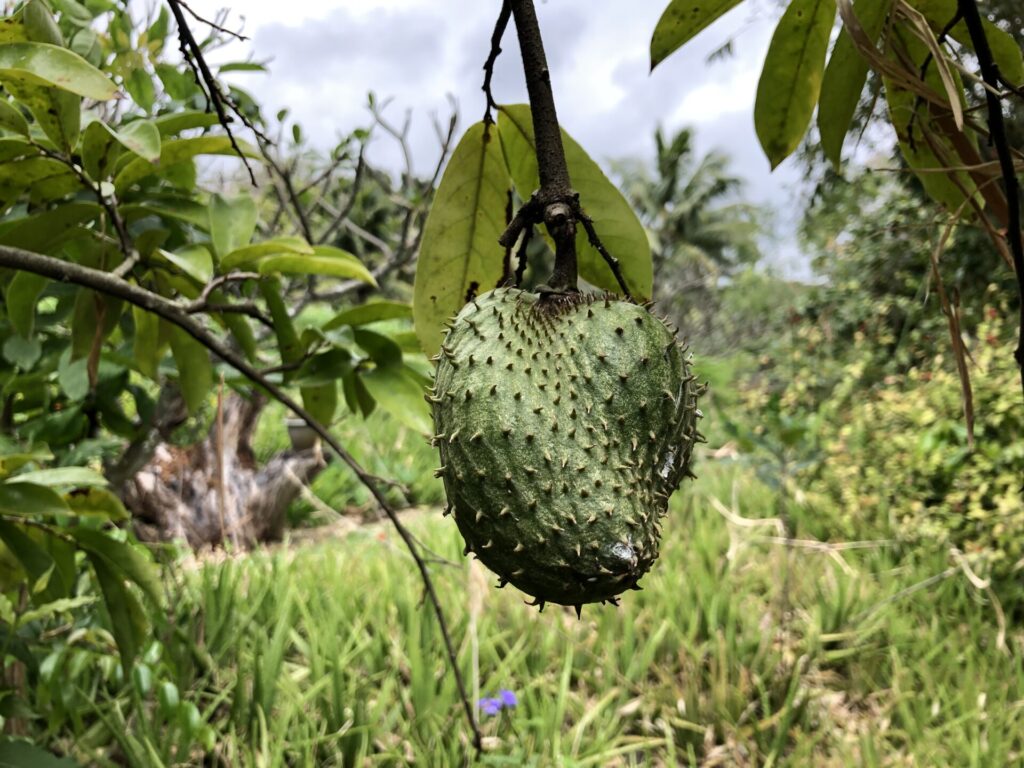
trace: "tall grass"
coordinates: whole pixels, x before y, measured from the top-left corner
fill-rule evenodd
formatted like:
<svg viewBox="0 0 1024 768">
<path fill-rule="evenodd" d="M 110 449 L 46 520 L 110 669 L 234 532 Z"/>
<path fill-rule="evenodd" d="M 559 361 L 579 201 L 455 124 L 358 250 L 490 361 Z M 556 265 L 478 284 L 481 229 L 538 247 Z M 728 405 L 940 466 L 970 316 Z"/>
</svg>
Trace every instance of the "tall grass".
<svg viewBox="0 0 1024 768">
<path fill-rule="evenodd" d="M 750 518 L 775 513 L 777 499 L 736 465 L 702 466 L 702 479 L 676 495 L 666 527 L 662 558 L 637 592 L 627 593 L 620 608 L 586 607 L 581 621 L 555 605 L 538 614 L 513 589 L 496 590 L 492 576 L 463 558 L 455 526 L 435 512 L 410 512 L 412 532 L 449 563 L 433 567 L 460 646 L 460 664 L 476 691 L 493 696 L 501 687 L 516 692 L 518 706 L 482 720 L 488 748 L 479 764 L 497 766 L 1004 766 L 1024 760 L 1024 674 L 1020 634 L 1013 635 L 1005 652 L 996 649 L 993 611 L 939 553 L 902 554 L 899 559 L 884 546 L 839 553 L 788 548 L 756 539 L 760 530 L 729 525 L 709 499 L 729 503 L 735 487 L 739 513 Z M 96 705 L 102 715 L 89 738 L 66 744 L 81 757 L 89 745 L 115 744 L 87 754 L 92 764 L 265 766 L 464 765 L 470 749 L 435 621 L 425 607 L 412 562 L 386 526 L 362 528 L 346 537 L 197 564 L 179 571 L 161 657 L 149 659 L 154 677 L 139 714 L 123 717 L 112 703 Z M 161 691 L 169 684 L 195 709 L 171 721 L 161 715 Z M 936 574 L 948 574 L 926 588 L 912 589 Z"/>
</svg>

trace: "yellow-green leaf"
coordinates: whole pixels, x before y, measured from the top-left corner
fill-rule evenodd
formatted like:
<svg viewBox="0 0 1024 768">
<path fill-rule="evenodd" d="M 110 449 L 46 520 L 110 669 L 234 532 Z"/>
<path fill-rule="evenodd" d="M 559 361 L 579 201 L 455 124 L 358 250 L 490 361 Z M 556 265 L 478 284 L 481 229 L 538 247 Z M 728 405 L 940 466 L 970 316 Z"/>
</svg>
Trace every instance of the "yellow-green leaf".
<svg viewBox="0 0 1024 768">
<path fill-rule="evenodd" d="M 835 0 L 792 0 L 777 26 L 772 38 L 759 81 L 754 109 L 755 127 L 761 145 L 773 169 L 796 149 L 807 130 L 819 97 L 829 39 L 836 11 Z"/>
<path fill-rule="evenodd" d="M 596 232 L 611 255 L 618 260 L 627 286 L 635 299 L 646 300 L 652 295 L 653 269 L 650 247 L 646 232 L 629 203 L 618 189 L 575 140 L 563 130 L 562 137 L 571 182 L 586 213 L 593 219 Z M 521 198 L 527 199 L 539 186 L 531 113 L 528 105 L 507 105 L 501 107 L 498 122 L 501 142 L 510 172 Z M 581 224 L 577 229 L 576 243 L 579 275 L 594 286 L 613 292 L 622 292 L 618 282 L 602 256 L 590 243 Z"/>
<path fill-rule="evenodd" d="M 210 232 L 215 254 L 223 256 L 248 245 L 255 230 L 258 219 L 258 213 L 255 200 L 251 195 L 245 194 L 228 198 L 218 194 L 212 194 L 208 205 L 210 224 Z"/>
<path fill-rule="evenodd" d="M 468 292 L 483 292 L 494 288 L 503 275 L 504 250 L 497 242 L 505 227 L 505 213 L 511 181 L 495 128 L 486 130 L 482 122 L 470 126 L 457 145 L 439 185 L 425 225 L 417 265 L 414 290 L 413 311 L 416 331 L 424 351 L 431 356 L 442 342 L 443 324 L 464 305 Z"/>
<path fill-rule="evenodd" d="M 258 270 L 261 274 L 299 274 L 332 276 L 359 280 L 376 286 L 376 280 L 366 267 L 353 255 L 341 249 L 330 246 L 315 246 L 313 255 L 301 254 L 284 254 L 267 257 L 259 261 Z"/>
<path fill-rule="evenodd" d="M 868 62 L 857 50 L 849 33 L 844 27 L 840 32 L 823 76 L 817 119 L 823 152 L 836 168 L 840 167 L 842 147 L 867 78 Z M 857 0 L 854 10 L 863 29 L 871 40 L 875 42 L 880 34 L 893 0 Z"/>
<path fill-rule="evenodd" d="M 739 4 L 742 0 L 672 0 L 662 14 L 655 28 L 650 45 L 650 64 L 652 70 L 672 53 L 727 12 Z"/>
<path fill-rule="evenodd" d="M 0 98 L 0 127 L 5 129 L 25 136 L 29 136 L 29 128 L 27 120 L 21 112 L 7 100 Z"/>
<path fill-rule="evenodd" d="M 411 318 L 413 309 L 408 304 L 391 301 L 379 301 L 364 304 L 342 311 L 322 326 L 322 330 L 331 330 L 343 326 L 359 326 L 383 320 Z"/>
<path fill-rule="evenodd" d="M 99 101 L 111 99 L 117 95 L 117 87 L 105 74 L 71 51 L 56 45 L 38 42 L 22 42 L 0 46 L 0 83 L 12 77 L 23 83 L 55 88 Z"/>
<path fill-rule="evenodd" d="M 69 513 L 69 509 L 61 496 L 50 488 L 30 482 L 21 482 L 17 475 L 0 485 L 0 514 L 16 516 L 39 516 L 50 517 L 56 515 L 65 515 Z"/>
<path fill-rule="evenodd" d="M 115 179 L 115 189 L 120 194 L 142 179 L 183 162 L 199 155 L 230 155 L 235 153 L 229 138 L 225 136 L 202 136 L 190 138 L 169 140 L 162 143 L 159 161 L 155 164 L 140 157 L 133 160 L 119 170 Z M 258 157 L 258 152 L 244 142 L 238 142 L 247 157 Z"/>
<path fill-rule="evenodd" d="M 157 249 L 157 253 L 165 259 L 178 267 L 185 273 L 202 284 L 209 282 L 213 274 L 213 260 L 209 250 L 204 245 L 187 245 L 172 252 L 162 249 Z"/>
<path fill-rule="evenodd" d="M 299 254 L 314 255 L 314 249 L 303 238 L 295 236 L 284 236 L 237 248 L 222 256 L 219 263 L 220 272 L 228 272 L 235 269 L 246 268 L 253 266 L 261 259 L 268 256 L 287 254 Z"/>
<path fill-rule="evenodd" d="M 189 412 L 195 415 L 205 404 L 213 389 L 213 371 L 208 350 L 191 336 L 179 327 L 168 324 L 167 333 L 178 370 L 179 384 Z"/>
</svg>

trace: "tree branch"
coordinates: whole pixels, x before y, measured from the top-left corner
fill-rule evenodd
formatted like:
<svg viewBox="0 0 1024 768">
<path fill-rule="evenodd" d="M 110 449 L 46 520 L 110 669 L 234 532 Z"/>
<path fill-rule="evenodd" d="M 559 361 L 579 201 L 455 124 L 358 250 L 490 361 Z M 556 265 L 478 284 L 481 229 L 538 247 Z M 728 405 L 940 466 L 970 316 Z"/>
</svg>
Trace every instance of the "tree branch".
<svg viewBox="0 0 1024 768">
<path fill-rule="evenodd" d="M 485 112 L 483 120 L 486 126 L 494 123 L 492 108 L 497 110 L 498 106 L 493 97 L 491 85 L 495 63 L 502 50 L 500 44 L 511 15 L 511 9 L 510 0 L 504 0 L 492 34 L 490 52 L 483 67 L 484 73 L 484 79 L 482 87 L 486 99 Z"/>
<path fill-rule="evenodd" d="M 1002 172 L 1005 194 L 1009 210 L 1006 237 L 1009 243 L 1017 279 L 1019 308 L 1019 334 L 1015 357 L 1021 372 L 1022 389 L 1024 389 L 1024 243 L 1022 239 L 1020 189 L 1006 132 L 1001 102 L 994 92 L 998 87 L 1000 78 L 978 8 L 975 0 L 958 0 L 958 8 L 967 27 L 978 61 L 984 83 L 988 86 L 985 90 L 991 141 L 995 147 Z"/>
<path fill-rule="evenodd" d="M 158 316 L 183 330 L 222 360 L 269 394 L 307 424 L 355 474 L 359 480 L 369 491 L 397 531 L 416 563 L 428 598 L 437 617 L 466 718 L 473 734 L 473 742 L 478 755 L 482 749 L 482 739 L 458 664 L 457 655 L 444 612 L 427 565 L 420 553 L 413 538 L 387 500 L 376 479 L 353 458 L 334 436 L 302 406 L 279 386 L 271 382 L 259 371 L 210 332 L 180 305 L 166 298 L 105 272 L 48 256 L 0 245 L 0 267 L 26 271 L 61 282 L 75 284 L 118 298 Z"/>
</svg>

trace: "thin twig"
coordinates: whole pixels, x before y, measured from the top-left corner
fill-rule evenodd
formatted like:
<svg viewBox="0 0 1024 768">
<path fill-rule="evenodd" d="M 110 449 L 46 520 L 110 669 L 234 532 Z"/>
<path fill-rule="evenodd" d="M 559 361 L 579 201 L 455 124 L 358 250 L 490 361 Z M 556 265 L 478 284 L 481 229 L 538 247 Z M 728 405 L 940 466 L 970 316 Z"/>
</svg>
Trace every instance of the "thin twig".
<svg viewBox="0 0 1024 768">
<path fill-rule="evenodd" d="M 279 386 L 271 382 L 246 360 L 211 333 L 181 306 L 173 301 L 103 271 L 89 268 L 75 263 L 15 248 L 0 245 L 0 266 L 44 276 L 56 281 L 75 284 L 118 298 L 152 313 L 180 328 L 230 366 L 263 389 L 307 424 L 355 474 L 390 520 L 415 561 L 427 595 L 437 617 L 451 667 L 478 755 L 482 749 L 482 738 L 458 663 L 457 654 L 442 606 L 427 565 L 417 549 L 414 539 L 391 506 L 375 478 L 362 467 L 330 432 L 299 403 Z"/>
<path fill-rule="evenodd" d="M 486 100 L 485 111 L 483 120 L 486 126 L 493 124 L 494 120 L 492 113 L 492 108 L 497 110 L 498 106 L 494 99 L 491 87 L 494 67 L 497 59 L 501 52 L 501 41 L 511 16 L 511 6 L 509 0 L 504 0 L 491 37 L 491 45 L 490 52 L 483 67 L 484 73 L 484 79 L 482 87 Z"/>
<path fill-rule="evenodd" d="M 258 186 L 254 172 L 248 158 L 242 150 L 230 126 L 232 119 L 228 112 L 229 110 L 239 117 L 243 124 L 259 136 L 261 135 L 252 124 L 240 111 L 231 99 L 225 95 L 206 61 L 201 47 L 195 38 L 183 14 L 181 0 L 167 0 L 169 6 L 177 24 L 180 51 L 193 72 L 197 83 L 206 95 L 208 108 L 212 106 L 220 123 L 227 135 L 233 149 L 242 160 L 248 173 L 253 187 Z"/>
</svg>

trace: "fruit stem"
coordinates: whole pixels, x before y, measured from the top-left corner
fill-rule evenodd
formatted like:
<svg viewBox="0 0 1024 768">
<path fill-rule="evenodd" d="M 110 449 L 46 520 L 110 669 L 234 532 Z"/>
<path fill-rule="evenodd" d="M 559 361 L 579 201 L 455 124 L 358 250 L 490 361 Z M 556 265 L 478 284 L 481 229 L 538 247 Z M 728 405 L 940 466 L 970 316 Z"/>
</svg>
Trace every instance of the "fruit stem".
<svg viewBox="0 0 1024 768">
<path fill-rule="evenodd" d="M 540 188 L 534 199 L 537 205 L 543 207 L 543 220 L 556 246 L 554 269 L 547 287 L 556 292 L 572 292 L 577 290 L 576 211 L 570 202 L 575 200 L 565 156 L 542 38 L 533 0 L 510 0 L 521 51 L 533 122 Z"/>
</svg>

